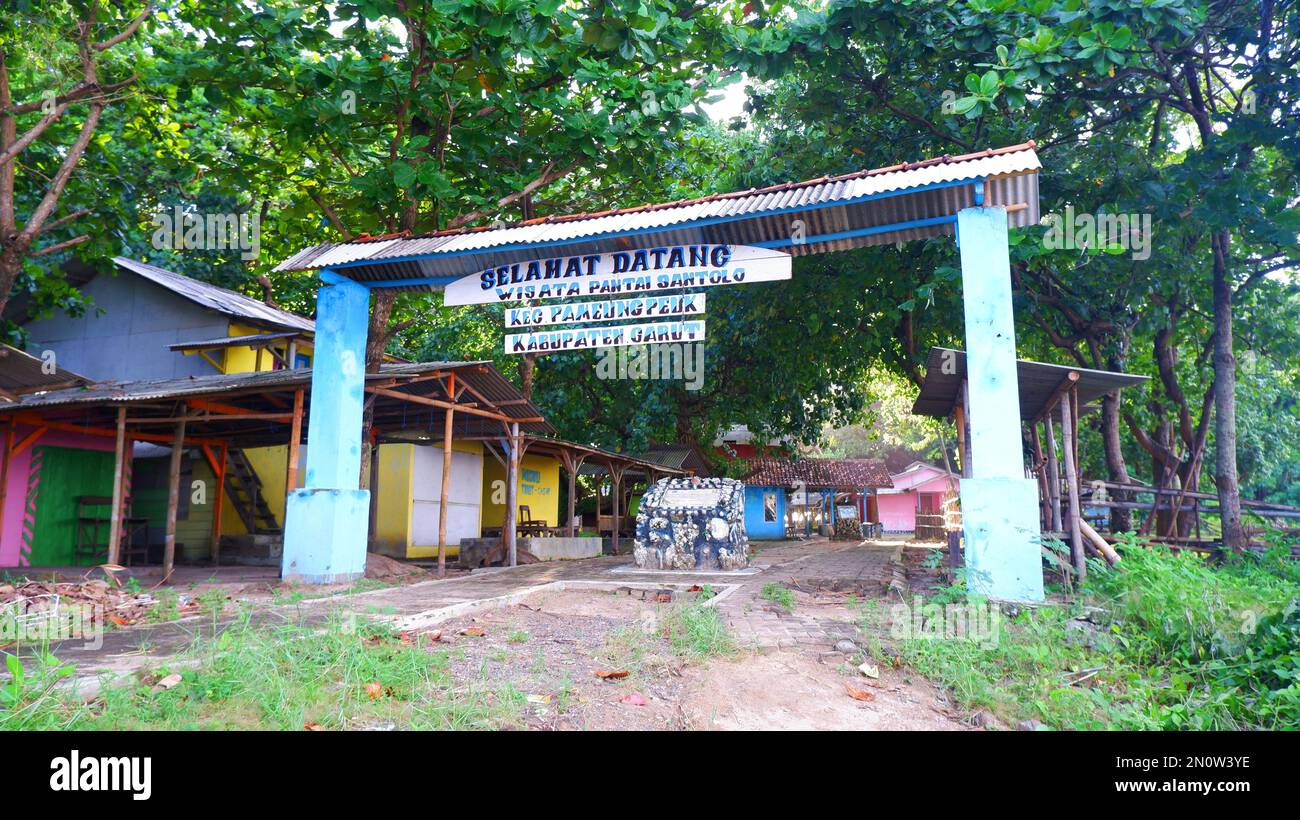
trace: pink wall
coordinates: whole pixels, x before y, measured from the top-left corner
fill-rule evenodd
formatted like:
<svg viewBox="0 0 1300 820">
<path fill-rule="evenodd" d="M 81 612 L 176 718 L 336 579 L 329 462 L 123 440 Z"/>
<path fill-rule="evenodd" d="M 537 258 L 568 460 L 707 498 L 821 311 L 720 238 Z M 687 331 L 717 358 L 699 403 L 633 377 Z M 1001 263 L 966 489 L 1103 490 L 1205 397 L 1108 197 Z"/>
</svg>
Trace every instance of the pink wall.
<svg viewBox="0 0 1300 820">
<path fill-rule="evenodd" d="M 904 492 L 896 493 L 882 493 L 877 496 L 880 519 L 886 531 L 910 532 L 915 530 L 915 520 L 919 493 L 945 494 L 959 485 L 959 479 L 940 474 Z"/>
<path fill-rule="evenodd" d="M 29 566 L 28 557 L 23 550 L 23 531 L 31 527 L 33 522 L 24 518 L 32 453 L 33 448 L 43 446 L 57 446 L 112 451 L 114 444 L 113 438 L 53 431 L 48 431 L 20 453 L 11 458 L 3 507 L 3 518 L 0 522 L 0 567 Z M 15 443 L 21 442 L 33 429 L 19 424 L 14 439 Z"/>
</svg>

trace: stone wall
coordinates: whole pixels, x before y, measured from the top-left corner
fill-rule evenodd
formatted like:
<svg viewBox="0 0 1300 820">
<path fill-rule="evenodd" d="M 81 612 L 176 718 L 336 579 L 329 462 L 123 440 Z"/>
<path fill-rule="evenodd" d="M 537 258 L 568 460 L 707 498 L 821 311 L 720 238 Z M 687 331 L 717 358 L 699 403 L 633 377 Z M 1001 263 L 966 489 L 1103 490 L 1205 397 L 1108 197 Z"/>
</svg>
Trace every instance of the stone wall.
<svg viewBox="0 0 1300 820">
<path fill-rule="evenodd" d="M 746 568 L 748 561 L 748 542 L 744 522 L 744 485 L 732 478 L 662 478 L 642 497 L 637 517 L 634 556 L 637 567 L 652 569 L 698 570 L 729 570 Z"/>
</svg>

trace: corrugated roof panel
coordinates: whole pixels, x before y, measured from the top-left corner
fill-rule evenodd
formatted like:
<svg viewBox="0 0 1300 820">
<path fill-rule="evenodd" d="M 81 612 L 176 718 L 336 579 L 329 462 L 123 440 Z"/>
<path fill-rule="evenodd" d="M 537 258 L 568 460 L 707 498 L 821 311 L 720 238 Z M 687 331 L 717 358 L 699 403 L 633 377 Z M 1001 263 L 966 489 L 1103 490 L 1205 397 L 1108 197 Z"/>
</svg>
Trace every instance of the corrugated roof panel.
<svg viewBox="0 0 1300 820">
<path fill-rule="evenodd" d="M 941 157 L 919 163 L 705 197 L 696 200 L 657 204 L 608 212 L 563 216 L 497 229 L 474 229 L 428 236 L 324 246 L 297 254 L 276 270 L 298 270 L 370 261 L 377 264 L 347 267 L 348 275 L 363 281 L 395 278 L 381 263 L 386 259 L 429 256 L 419 265 L 425 276 L 459 275 L 525 258 L 599 251 L 617 235 L 638 232 L 656 233 L 656 240 L 666 244 L 683 231 L 694 231 L 689 241 L 722 242 L 744 233 L 748 243 L 786 237 L 779 224 L 767 221 L 774 211 L 798 209 L 819 224 L 868 227 L 954 214 L 957 209 L 973 204 L 973 187 L 951 184 L 984 179 L 988 204 L 1026 204 L 1028 209 L 1010 213 L 1009 224 L 1020 226 L 1038 220 L 1036 173 L 1042 168 L 1031 143 L 959 157 Z M 791 250 L 798 255 L 824 250 L 856 247 L 952 233 L 951 225 L 936 225 L 828 242 Z M 691 225 L 708 220 L 725 220 L 702 225 Z"/>
<path fill-rule="evenodd" d="M 241 294 L 161 268 L 124 257 L 114 257 L 113 261 L 120 268 L 140 276 L 182 297 L 202 306 L 229 316 L 256 322 L 305 331 L 314 332 L 314 321 L 271 306 Z"/>
</svg>

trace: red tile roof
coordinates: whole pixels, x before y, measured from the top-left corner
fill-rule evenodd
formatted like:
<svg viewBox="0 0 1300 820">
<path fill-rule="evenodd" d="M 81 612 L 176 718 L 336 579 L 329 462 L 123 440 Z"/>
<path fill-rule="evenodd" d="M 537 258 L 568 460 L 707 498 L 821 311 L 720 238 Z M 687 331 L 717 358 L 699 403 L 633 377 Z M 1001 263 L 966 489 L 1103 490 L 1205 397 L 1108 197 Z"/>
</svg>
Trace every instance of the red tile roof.
<svg viewBox="0 0 1300 820">
<path fill-rule="evenodd" d="M 801 484 L 811 489 L 826 488 L 845 491 L 859 491 L 864 488 L 893 487 L 889 472 L 884 462 L 872 459 L 819 459 L 815 458 L 789 459 L 762 458 L 752 460 L 753 468 L 742 480 L 745 484 L 753 486 L 776 486 L 793 487 Z"/>
</svg>

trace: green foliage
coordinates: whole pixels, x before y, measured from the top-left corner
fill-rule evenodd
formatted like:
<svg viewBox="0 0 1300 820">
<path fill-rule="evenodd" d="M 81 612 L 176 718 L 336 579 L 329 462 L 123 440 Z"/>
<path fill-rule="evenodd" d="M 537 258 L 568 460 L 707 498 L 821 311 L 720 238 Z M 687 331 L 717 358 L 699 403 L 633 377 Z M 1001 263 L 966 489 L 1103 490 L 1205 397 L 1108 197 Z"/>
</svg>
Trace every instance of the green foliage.
<svg viewBox="0 0 1300 820">
<path fill-rule="evenodd" d="M 1300 578 L 1293 560 L 1280 554 L 1242 556 L 1217 566 L 1193 552 L 1176 553 L 1130 538 L 1119 546 L 1124 560 L 1113 570 L 1094 564 L 1080 603 L 1028 609 L 1003 624 L 994 646 L 978 640 L 907 638 L 897 644 L 904 662 L 951 689 L 959 702 L 970 708 L 987 708 L 1009 723 L 1031 718 L 1060 729 L 1277 729 L 1294 727 L 1300 720 Z M 879 627 L 878 616 L 868 619 L 869 626 Z"/>
<path fill-rule="evenodd" d="M 0 726 L 7 728 L 139 729 L 218 729 L 251 728 L 294 730 L 317 726 L 328 729 L 355 728 L 389 722 L 418 729 L 479 729 L 513 725 L 522 706 L 515 692 L 453 688 L 447 653 L 404 642 L 387 627 L 335 618 L 325 625 L 254 626 L 247 614 L 213 639 L 201 642 L 173 668 L 158 669 L 158 678 L 177 671 L 182 681 L 166 690 L 138 680 L 106 680 L 94 701 L 84 704 L 71 689 L 48 694 L 20 713 L 0 709 Z"/>
<path fill-rule="evenodd" d="M 764 585 L 759 594 L 764 599 L 772 602 L 787 612 L 792 612 L 796 606 L 793 592 L 783 585 L 775 582 L 769 582 Z"/>
<path fill-rule="evenodd" d="M 739 650 L 721 614 L 715 608 L 696 602 L 691 604 L 675 607 L 667 612 L 661 623 L 662 630 L 674 652 L 678 655 L 691 660 L 701 660 L 713 657 L 733 655 Z"/>
</svg>

